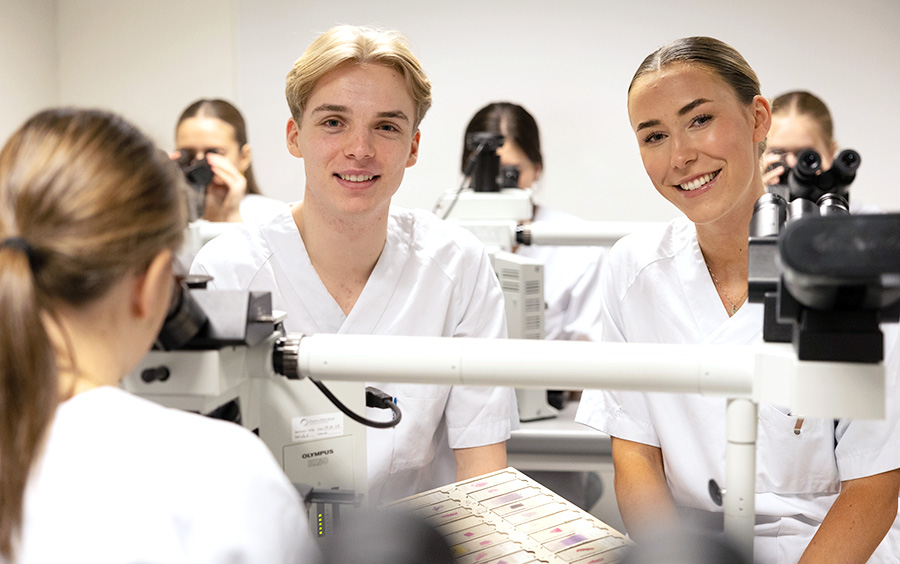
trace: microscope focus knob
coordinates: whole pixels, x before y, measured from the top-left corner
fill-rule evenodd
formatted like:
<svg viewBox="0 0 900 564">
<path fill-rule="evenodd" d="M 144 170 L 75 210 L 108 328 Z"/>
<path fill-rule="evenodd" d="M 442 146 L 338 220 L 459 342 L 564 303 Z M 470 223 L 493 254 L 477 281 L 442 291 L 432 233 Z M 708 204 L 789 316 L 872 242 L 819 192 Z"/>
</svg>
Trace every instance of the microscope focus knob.
<svg viewBox="0 0 900 564">
<path fill-rule="evenodd" d="M 275 343 L 272 356 L 273 368 L 276 373 L 284 376 L 290 379 L 303 379 L 300 373 L 299 360 L 299 351 L 302 335 L 288 335 L 278 339 Z"/>
<path fill-rule="evenodd" d="M 156 381 L 165 382 L 170 376 L 170 370 L 164 365 L 148 368 L 142 371 L 140 376 L 142 381 L 149 384 Z"/>
</svg>

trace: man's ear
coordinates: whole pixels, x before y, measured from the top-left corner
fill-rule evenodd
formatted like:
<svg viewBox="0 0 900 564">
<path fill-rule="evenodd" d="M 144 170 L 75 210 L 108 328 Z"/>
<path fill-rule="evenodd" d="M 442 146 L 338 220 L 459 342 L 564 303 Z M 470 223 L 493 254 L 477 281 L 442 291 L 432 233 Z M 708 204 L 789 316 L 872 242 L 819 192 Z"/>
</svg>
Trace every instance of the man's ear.
<svg viewBox="0 0 900 564">
<path fill-rule="evenodd" d="M 407 168 L 413 166 L 417 162 L 421 132 L 417 130 L 413 137 L 411 144 L 410 152 L 406 166 Z"/>
<path fill-rule="evenodd" d="M 132 313 L 137 317 L 145 319 L 153 316 L 160 300 L 168 300 L 171 296 L 173 282 L 172 265 L 172 252 L 168 248 L 155 255 L 144 272 L 135 274 L 132 286 Z"/>
<path fill-rule="evenodd" d="M 299 144 L 299 126 L 296 122 L 293 117 L 288 119 L 286 127 L 286 145 L 290 153 L 297 158 L 303 158 L 302 155 Z"/>
</svg>

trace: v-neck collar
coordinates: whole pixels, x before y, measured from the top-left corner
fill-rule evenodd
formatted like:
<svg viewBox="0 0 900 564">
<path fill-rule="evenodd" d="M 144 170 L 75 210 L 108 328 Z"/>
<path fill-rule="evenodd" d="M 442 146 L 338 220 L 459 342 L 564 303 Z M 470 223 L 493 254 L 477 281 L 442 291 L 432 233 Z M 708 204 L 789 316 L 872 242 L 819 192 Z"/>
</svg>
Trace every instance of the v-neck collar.
<svg viewBox="0 0 900 564">
<path fill-rule="evenodd" d="M 683 292 L 687 303 L 702 334 L 706 336 L 703 342 L 710 343 L 721 342 L 723 338 L 732 343 L 749 343 L 759 339 L 762 329 L 757 310 L 763 306 L 746 301 L 732 316 L 728 315 L 708 270 L 696 234 L 696 227 L 688 221 L 683 234 L 688 239 L 686 243 L 689 252 L 678 255 L 679 278 L 683 281 Z"/>
<path fill-rule="evenodd" d="M 321 333 L 336 333 L 371 334 L 384 314 L 399 283 L 402 272 L 410 253 L 409 241 L 399 229 L 393 214 L 389 219 L 385 245 L 367 282 L 350 312 L 346 315 L 324 284 L 312 264 L 306 246 L 289 211 L 272 222 L 264 233 L 267 243 L 287 274 L 287 281 L 293 292 L 309 313 L 309 322 Z"/>
</svg>

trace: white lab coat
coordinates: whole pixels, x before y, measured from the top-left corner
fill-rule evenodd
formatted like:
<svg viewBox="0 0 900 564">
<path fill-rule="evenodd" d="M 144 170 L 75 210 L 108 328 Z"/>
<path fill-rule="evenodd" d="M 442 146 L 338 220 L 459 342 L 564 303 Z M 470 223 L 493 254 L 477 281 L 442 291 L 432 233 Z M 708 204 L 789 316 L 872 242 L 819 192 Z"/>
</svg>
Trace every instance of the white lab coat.
<svg viewBox="0 0 900 564">
<path fill-rule="evenodd" d="M 900 467 L 900 417 L 896 400 L 898 371 L 890 370 L 888 421 L 805 419 L 799 436 L 793 433 L 797 418 L 778 406 L 759 405 L 757 460 L 755 561 L 769 563 L 797 561 L 840 491 L 840 481 L 872 475 Z M 696 237 L 695 227 L 685 218 L 678 218 L 663 228 L 649 230 L 625 238 L 610 251 L 603 283 L 604 305 L 602 340 L 651 343 L 751 344 L 762 340 L 763 305 L 747 302 L 729 319 L 707 270 Z M 709 479 L 725 484 L 725 399 L 686 394 L 591 391 L 585 391 L 575 420 L 619 438 L 661 447 L 668 484 L 676 504 L 692 516 L 709 518 L 722 510 L 711 501 L 707 485 Z M 882 544 L 870 562 L 897 562 L 899 542 L 892 533 Z"/>
<path fill-rule="evenodd" d="M 264 290 L 272 292 L 273 308 L 287 312 L 285 327 L 289 332 L 500 338 L 506 337 L 505 305 L 501 289 L 482 245 L 472 234 L 425 211 L 391 207 L 386 245 L 365 287 L 349 315 L 345 316 L 317 275 L 288 208 L 267 225 L 245 226 L 213 240 L 198 253 L 191 272 L 213 275 L 212 288 Z M 369 496 L 375 503 L 386 502 L 456 481 L 455 449 L 482 446 L 505 441 L 519 422 L 514 392 L 511 388 L 381 383 L 368 383 L 397 398 L 403 414 L 402 422 L 394 429 L 367 429 Z M 383 410 L 368 408 L 370 418 L 384 419 Z"/>
<path fill-rule="evenodd" d="M 58 406 L 46 443 L 26 491 L 22 541 L 16 562 L 20 564 L 57 562 L 95 564 L 148 563 L 314 563 L 316 552 L 300 498 L 262 442 L 243 427 L 160 406 L 114 387 L 101 387 L 77 395 Z"/>
<path fill-rule="evenodd" d="M 515 252 L 520 255 L 538 260 L 543 265 L 544 281 L 544 297 L 547 307 L 545 311 L 545 339 L 550 340 L 589 340 L 596 337 L 593 333 L 599 326 L 601 306 L 600 281 L 601 265 L 607 249 L 599 246 L 562 246 L 520 245 Z M 532 220 L 536 222 L 551 222 L 570 225 L 584 220 L 572 215 L 538 206 Z"/>
<path fill-rule="evenodd" d="M 260 223 L 267 222 L 283 211 L 289 205 L 283 201 L 258 194 L 246 194 L 239 204 L 239 211 L 243 222 Z"/>
</svg>

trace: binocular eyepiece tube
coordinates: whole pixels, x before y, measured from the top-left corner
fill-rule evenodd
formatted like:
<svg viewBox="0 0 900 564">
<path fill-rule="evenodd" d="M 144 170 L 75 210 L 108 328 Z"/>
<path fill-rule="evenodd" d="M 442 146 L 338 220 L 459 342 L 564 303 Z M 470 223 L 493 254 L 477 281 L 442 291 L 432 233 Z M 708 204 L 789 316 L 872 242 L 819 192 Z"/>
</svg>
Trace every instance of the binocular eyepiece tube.
<svg viewBox="0 0 900 564">
<path fill-rule="evenodd" d="M 798 219 L 808 216 L 820 216 L 849 215 L 849 205 L 846 199 L 841 194 L 828 193 L 824 194 L 815 202 L 802 198 L 795 199 L 789 203 L 780 195 L 773 192 L 769 192 L 760 197 L 755 204 L 750 226 L 750 237 L 770 237 L 777 236 L 785 226 Z"/>
</svg>

